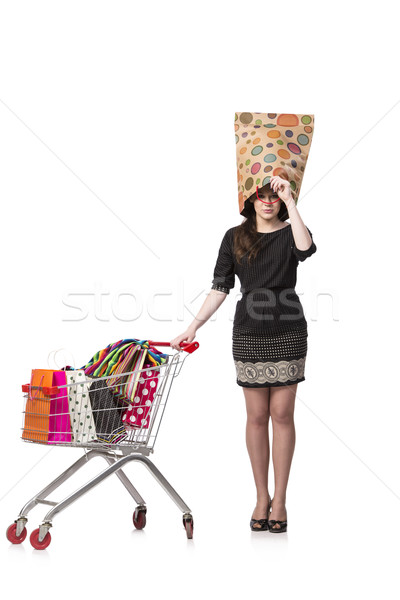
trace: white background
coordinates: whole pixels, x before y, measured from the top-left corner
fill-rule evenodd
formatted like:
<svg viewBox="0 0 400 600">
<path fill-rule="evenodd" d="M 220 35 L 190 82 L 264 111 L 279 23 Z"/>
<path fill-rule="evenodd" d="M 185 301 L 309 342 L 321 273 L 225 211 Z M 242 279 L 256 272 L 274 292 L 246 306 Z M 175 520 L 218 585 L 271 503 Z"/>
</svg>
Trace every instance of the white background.
<svg viewBox="0 0 400 600">
<path fill-rule="evenodd" d="M 3 532 L 0 554 L 5 571 L 1 582 L 39 599 L 46 588 L 55 597 L 175 594 L 175 598 L 263 596 L 325 598 L 395 595 L 400 516 L 399 438 L 397 273 L 399 206 L 398 177 L 400 94 L 398 78 L 398 26 L 393 3 L 337 2 L 333 5 L 314 2 L 131 2 L 115 1 L 22 2 L 17 0 L 0 4 L 0 149 L 2 292 L 2 464 L 0 513 Z M 248 524 L 257 499 L 246 445 L 244 391 L 237 385 L 231 349 L 232 322 L 240 286 L 239 281 L 215 316 L 197 332 L 200 349 L 189 357 L 173 386 L 152 459 L 190 507 L 194 518 L 194 539 L 187 540 L 180 511 L 144 467 L 131 463 L 125 470 L 148 503 L 147 526 L 142 532 L 132 526 L 133 501 L 114 476 L 54 518 L 51 545 L 43 552 L 33 550 L 28 538 L 49 509 L 40 505 L 29 514 L 28 537 L 22 545 L 12 546 L 4 535 L 24 504 L 81 455 L 79 450 L 21 443 L 22 384 L 29 381 L 31 368 L 49 368 L 48 354 L 61 347 L 78 368 L 106 345 L 125 337 L 169 341 L 187 328 L 209 292 L 219 245 L 225 230 L 243 221 L 238 211 L 234 133 L 234 111 L 314 113 L 315 131 L 298 208 L 317 245 L 317 253 L 299 265 L 297 289 L 304 307 L 309 329 L 306 381 L 298 386 L 295 417 L 297 437 L 287 496 L 288 534 L 252 533 Z M 50 498 L 60 500 L 106 466 L 95 460 Z"/>
</svg>

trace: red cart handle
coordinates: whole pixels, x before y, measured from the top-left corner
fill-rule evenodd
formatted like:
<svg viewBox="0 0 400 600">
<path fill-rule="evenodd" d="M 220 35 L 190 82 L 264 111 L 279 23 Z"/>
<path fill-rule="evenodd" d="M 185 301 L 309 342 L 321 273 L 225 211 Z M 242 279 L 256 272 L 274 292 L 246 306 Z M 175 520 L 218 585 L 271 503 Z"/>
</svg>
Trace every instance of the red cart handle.
<svg viewBox="0 0 400 600">
<path fill-rule="evenodd" d="M 181 341 L 183 342 L 180 342 L 181 349 L 189 353 L 191 353 L 198 349 L 199 345 L 199 343 L 197 342 L 193 342 L 189 343 Z M 148 340 L 149 344 L 155 346 L 170 346 L 170 342 L 160 342 L 152 341 Z"/>
</svg>

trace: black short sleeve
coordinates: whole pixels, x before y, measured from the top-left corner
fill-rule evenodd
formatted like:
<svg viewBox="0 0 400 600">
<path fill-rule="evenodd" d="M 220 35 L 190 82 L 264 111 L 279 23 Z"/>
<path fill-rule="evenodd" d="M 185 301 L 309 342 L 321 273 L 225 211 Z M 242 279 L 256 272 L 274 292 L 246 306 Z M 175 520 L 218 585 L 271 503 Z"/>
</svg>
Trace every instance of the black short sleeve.
<svg viewBox="0 0 400 600">
<path fill-rule="evenodd" d="M 235 268 L 232 247 L 232 230 L 228 230 L 223 237 L 220 247 L 214 271 L 214 276 L 211 289 L 215 289 L 228 294 L 235 284 Z"/>
<path fill-rule="evenodd" d="M 307 229 L 311 237 L 312 241 L 312 243 L 310 247 L 306 250 L 299 250 L 296 246 L 294 240 L 293 241 L 293 253 L 299 261 L 303 261 L 307 258 L 309 257 L 316 252 L 317 248 L 313 240 L 313 237 L 311 232 L 307 226 Z"/>
</svg>

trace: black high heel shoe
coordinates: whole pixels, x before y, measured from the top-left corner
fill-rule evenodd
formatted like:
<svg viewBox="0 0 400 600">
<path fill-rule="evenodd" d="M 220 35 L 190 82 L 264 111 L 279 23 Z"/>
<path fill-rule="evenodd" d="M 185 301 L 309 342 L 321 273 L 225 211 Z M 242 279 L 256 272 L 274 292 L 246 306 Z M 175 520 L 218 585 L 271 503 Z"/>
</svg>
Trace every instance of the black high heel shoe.
<svg viewBox="0 0 400 600">
<path fill-rule="evenodd" d="M 267 524 L 268 526 L 269 531 L 273 533 L 282 533 L 287 531 L 287 520 L 268 520 Z M 274 528 L 274 524 L 275 525 L 278 524 L 280 528 Z M 271 503 L 272 505 L 272 500 Z"/>
<path fill-rule="evenodd" d="M 266 513 L 267 517 L 264 519 L 251 519 L 250 522 L 250 527 L 252 531 L 265 531 L 269 529 L 268 524 L 269 526 L 268 518 L 271 507 L 272 499 L 270 498 Z M 259 523 L 260 527 L 254 527 L 255 523 Z"/>
</svg>

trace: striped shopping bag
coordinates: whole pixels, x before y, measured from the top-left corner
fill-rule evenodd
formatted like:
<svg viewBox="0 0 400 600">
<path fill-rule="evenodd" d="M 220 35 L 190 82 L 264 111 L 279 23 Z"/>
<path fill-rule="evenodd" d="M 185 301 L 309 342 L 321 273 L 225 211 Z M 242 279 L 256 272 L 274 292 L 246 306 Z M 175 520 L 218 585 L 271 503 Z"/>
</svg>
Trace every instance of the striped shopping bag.
<svg viewBox="0 0 400 600">
<path fill-rule="evenodd" d="M 125 356 L 116 367 L 113 372 L 113 376 L 107 380 L 107 384 L 117 400 L 122 404 L 128 404 L 130 400 L 130 395 L 134 393 L 136 389 L 137 382 L 141 374 L 136 372 L 141 369 L 142 369 L 146 356 L 147 351 L 139 345 L 132 345 L 129 349 Z M 126 375 L 117 376 L 124 373 L 129 373 Z"/>
</svg>

